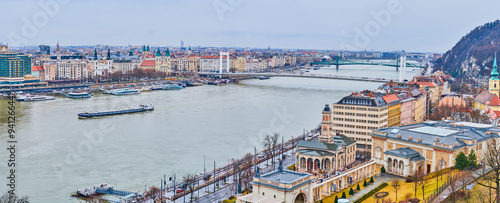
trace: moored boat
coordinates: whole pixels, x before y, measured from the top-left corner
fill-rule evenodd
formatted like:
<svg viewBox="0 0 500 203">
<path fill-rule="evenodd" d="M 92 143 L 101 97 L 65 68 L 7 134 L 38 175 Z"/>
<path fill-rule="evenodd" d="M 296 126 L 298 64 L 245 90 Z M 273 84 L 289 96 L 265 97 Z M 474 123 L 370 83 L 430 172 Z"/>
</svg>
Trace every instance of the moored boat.
<svg viewBox="0 0 500 203">
<path fill-rule="evenodd" d="M 262 76 L 258 78 L 260 79 L 258 80 L 266 80 L 271 78 L 267 76 Z"/>
<path fill-rule="evenodd" d="M 135 113 L 139 112 L 150 111 L 154 110 L 154 106 L 150 104 L 151 105 L 140 105 L 140 107 L 138 108 L 129 108 L 125 109 L 113 110 L 97 112 L 87 112 L 79 113 L 78 116 L 82 118 L 88 118 L 104 116 L 117 115 L 122 114 Z"/>
<path fill-rule="evenodd" d="M 55 100 L 55 97 L 51 96 L 35 95 L 25 94 L 27 95 L 17 95 L 16 98 L 17 101 L 38 101 L 51 100 Z"/>
<path fill-rule="evenodd" d="M 132 89 L 126 88 L 124 89 L 117 89 L 112 91 L 111 94 L 114 95 L 127 95 L 136 94 L 140 94 L 140 91 L 135 89 Z"/>
<path fill-rule="evenodd" d="M 67 98 L 79 99 L 82 98 L 91 98 L 93 96 L 92 93 L 88 92 L 71 92 L 66 94 L 65 94 Z"/>
<path fill-rule="evenodd" d="M 164 86 L 163 85 L 162 90 L 178 90 L 183 88 L 183 87 L 176 84 L 169 84 Z"/>
</svg>

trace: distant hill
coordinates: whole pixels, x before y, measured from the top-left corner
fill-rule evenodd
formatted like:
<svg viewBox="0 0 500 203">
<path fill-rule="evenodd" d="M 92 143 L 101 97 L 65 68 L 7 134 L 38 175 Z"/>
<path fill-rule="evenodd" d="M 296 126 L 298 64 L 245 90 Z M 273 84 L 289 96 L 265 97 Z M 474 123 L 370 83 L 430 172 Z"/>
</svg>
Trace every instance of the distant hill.
<svg viewBox="0 0 500 203">
<path fill-rule="evenodd" d="M 485 24 L 476 28 L 463 37 L 461 39 L 453 48 L 445 53 L 442 58 L 438 59 L 435 63 L 434 68 L 436 70 L 442 70 L 449 73 L 454 77 L 459 78 L 481 78 L 488 77 L 491 72 L 492 68 L 495 51 L 497 51 L 498 57 L 500 57 L 500 20 L 496 20 L 496 21 Z"/>
</svg>

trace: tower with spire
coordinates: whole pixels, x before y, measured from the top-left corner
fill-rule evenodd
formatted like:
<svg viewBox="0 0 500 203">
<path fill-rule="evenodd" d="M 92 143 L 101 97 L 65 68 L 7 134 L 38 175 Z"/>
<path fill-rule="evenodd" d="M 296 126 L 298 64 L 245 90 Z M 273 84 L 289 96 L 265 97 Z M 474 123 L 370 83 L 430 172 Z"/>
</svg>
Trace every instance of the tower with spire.
<svg viewBox="0 0 500 203">
<path fill-rule="evenodd" d="M 57 59 L 58 61 L 61 60 L 61 56 L 60 51 L 59 41 L 58 40 L 56 52 Z"/>
<path fill-rule="evenodd" d="M 326 104 L 322 112 L 321 132 L 319 139 L 320 142 L 328 143 L 332 143 L 333 141 L 333 136 L 332 131 L 331 129 L 333 125 L 332 118 L 332 112 L 328 104 Z"/>
<path fill-rule="evenodd" d="M 162 55 L 160 51 L 160 48 L 158 47 L 155 58 L 155 67 L 156 71 L 160 71 L 162 64 L 163 59 Z"/>
<path fill-rule="evenodd" d="M 499 96 L 500 90 L 500 80 L 498 77 L 499 74 L 497 68 L 496 53 L 495 51 L 495 56 L 493 65 L 493 69 L 491 73 L 491 77 L 492 76 L 489 81 L 489 92 L 498 96 Z"/>
</svg>

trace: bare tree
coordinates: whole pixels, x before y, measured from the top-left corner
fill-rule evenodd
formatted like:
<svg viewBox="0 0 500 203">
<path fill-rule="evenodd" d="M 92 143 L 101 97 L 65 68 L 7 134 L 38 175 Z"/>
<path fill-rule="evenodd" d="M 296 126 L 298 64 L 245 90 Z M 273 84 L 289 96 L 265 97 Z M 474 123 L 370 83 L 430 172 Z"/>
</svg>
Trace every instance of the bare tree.
<svg viewBox="0 0 500 203">
<path fill-rule="evenodd" d="M 184 175 L 183 177 L 183 181 L 189 189 L 189 191 L 191 195 L 190 202 L 194 201 L 193 200 L 193 195 L 194 191 L 197 181 L 197 177 L 193 174 L 187 173 L 189 174 Z"/>
<path fill-rule="evenodd" d="M 466 187 L 471 179 L 473 179 L 473 177 L 470 171 L 466 170 L 463 170 L 461 173 L 461 178 L 458 180 L 460 184 L 460 187 L 464 189 L 462 190 L 464 195 L 466 195 Z"/>
<path fill-rule="evenodd" d="M 145 197 L 151 198 L 155 202 L 161 197 L 161 193 L 160 189 L 154 186 L 151 186 L 147 192 L 146 191 Z"/>
<path fill-rule="evenodd" d="M 242 159 L 242 171 L 243 171 L 241 179 L 245 182 L 243 184 L 245 187 L 245 189 L 249 189 L 250 187 L 250 183 L 253 176 L 252 175 L 252 165 L 254 156 L 250 153 L 246 153 Z"/>
<path fill-rule="evenodd" d="M 391 181 L 391 186 L 394 188 L 396 196 L 396 199 L 395 199 L 397 203 L 398 196 L 397 198 L 398 190 L 399 189 L 401 185 L 401 181 L 399 179 L 395 179 Z"/>
<path fill-rule="evenodd" d="M 269 161 L 267 154 L 272 154 L 272 150 L 273 144 L 272 140 L 271 135 L 266 135 L 264 138 L 263 143 L 264 147 L 268 153 L 264 153 L 266 154 L 266 163 L 267 161 L 266 165 L 268 165 L 268 161 Z"/>
<path fill-rule="evenodd" d="M 483 181 L 477 181 L 478 184 L 491 189 L 495 191 L 495 199 L 498 203 L 500 196 L 500 188 L 499 190 L 500 184 L 500 155 L 499 148 L 497 148 L 495 143 L 493 140 L 492 142 L 488 142 L 488 147 L 485 149 L 483 149 L 485 152 L 484 158 L 483 158 L 485 166 L 483 166 L 489 168 L 493 171 L 490 174 L 490 178 L 488 178 L 484 181 L 491 182 L 490 181 L 494 183 L 495 184 L 487 184 L 483 183 Z"/>
<path fill-rule="evenodd" d="M 456 177 L 454 177 L 452 173 L 448 173 L 446 176 L 446 181 L 447 179 L 449 186 L 450 191 L 451 190 L 450 194 L 449 194 L 451 199 L 450 199 L 452 203 L 456 202 L 455 195 L 455 191 L 457 187 L 456 182 L 457 182 Z"/>
<path fill-rule="evenodd" d="M 419 183 L 419 187 L 421 188 L 422 192 L 422 200 L 425 200 L 425 189 L 427 185 L 425 184 L 427 184 L 427 180 L 423 174 L 422 178 L 420 178 Z"/>
<path fill-rule="evenodd" d="M 420 180 L 423 178 L 423 174 L 417 169 L 416 169 L 413 176 L 414 186 L 414 197 L 417 198 L 417 192 L 419 185 Z"/>
<path fill-rule="evenodd" d="M 274 160 L 275 156 L 275 152 L 278 142 L 279 137 L 280 137 L 278 133 L 274 133 L 271 137 L 272 145 L 272 150 L 271 155 L 272 153 L 272 157 L 273 171 L 275 168 L 275 162 Z"/>
<path fill-rule="evenodd" d="M 27 196 L 17 197 L 19 196 L 11 194 L 7 192 L 0 197 L 0 203 L 28 203 L 29 201 L 29 197 Z"/>
</svg>

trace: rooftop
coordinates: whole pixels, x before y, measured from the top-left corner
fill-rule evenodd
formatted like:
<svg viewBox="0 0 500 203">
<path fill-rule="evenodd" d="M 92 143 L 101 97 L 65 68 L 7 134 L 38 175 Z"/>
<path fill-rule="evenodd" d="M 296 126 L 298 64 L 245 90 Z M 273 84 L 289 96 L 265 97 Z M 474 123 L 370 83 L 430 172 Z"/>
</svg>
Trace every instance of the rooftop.
<svg viewBox="0 0 500 203">
<path fill-rule="evenodd" d="M 379 107 L 385 106 L 387 105 L 385 101 L 380 97 L 357 96 L 353 95 L 350 95 L 341 99 L 337 104 L 350 105 L 368 106 Z"/>
<path fill-rule="evenodd" d="M 261 178 L 262 179 L 273 181 L 286 184 L 291 184 L 304 178 L 305 178 L 312 175 L 311 174 L 298 172 L 287 170 L 283 170 L 281 171 L 278 170 L 262 175 Z"/>
<path fill-rule="evenodd" d="M 459 148 L 468 145 L 463 141 L 470 140 L 476 140 L 478 141 L 494 137 L 499 137 L 500 129 L 491 125 L 466 122 L 457 122 L 444 120 L 446 121 L 429 121 L 421 123 L 395 127 L 383 128 L 375 130 L 371 135 L 375 137 L 383 137 L 402 140 L 407 142 L 451 149 Z"/>
</svg>

